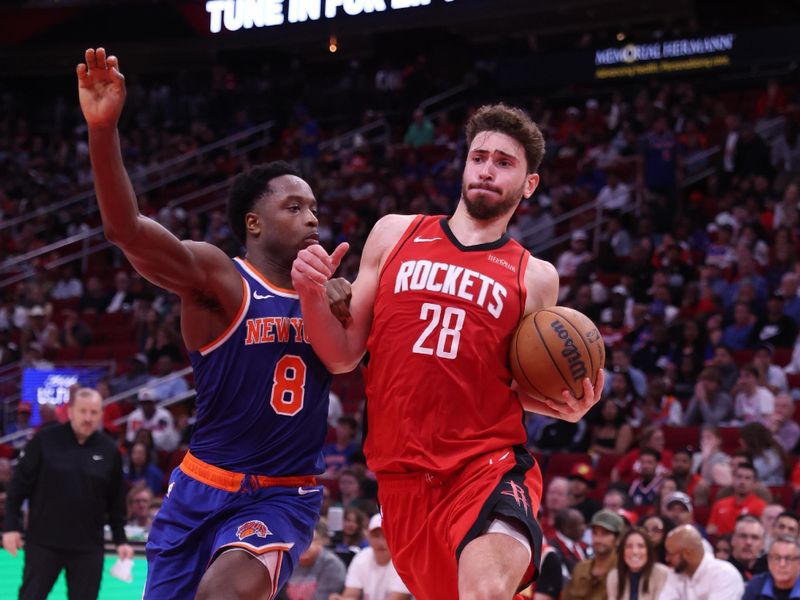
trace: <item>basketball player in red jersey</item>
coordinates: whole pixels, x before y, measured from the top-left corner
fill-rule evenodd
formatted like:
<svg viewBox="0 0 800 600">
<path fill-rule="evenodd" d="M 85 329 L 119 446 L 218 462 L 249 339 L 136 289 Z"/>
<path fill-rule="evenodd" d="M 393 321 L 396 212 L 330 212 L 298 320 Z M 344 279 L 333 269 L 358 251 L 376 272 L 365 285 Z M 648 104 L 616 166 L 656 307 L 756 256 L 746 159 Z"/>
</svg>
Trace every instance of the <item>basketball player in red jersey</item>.
<svg viewBox="0 0 800 600">
<path fill-rule="evenodd" d="M 452 217 L 386 215 L 374 226 L 363 251 L 359 274 L 352 287 L 351 319 L 345 327 L 331 314 L 324 286 L 348 248 L 342 243 L 331 256 L 317 246 L 299 251 L 291 276 L 300 298 L 309 338 L 318 355 L 343 370 L 355 367 L 367 350 L 368 433 L 364 447 L 368 463 L 377 476 L 385 532 L 397 570 L 417 600 L 510 598 L 529 583 L 540 556 L 541 532 L 535 520 L 543 486 L 538 466 L 524 447 L 523 409 L 576 422 L 598 401 L 604 383 L 601 369 L 595 389 L 586 377 L 582 401 L 565 392 L 559 401 L 525 395 L 513 389 L 508 360 L 510 341 L 523 315 L 557 303 L 559 279 L 553 265 L 535 258 L 505 233 L 509 221 L 521 199 L 531 197 L 539 182 L 537 171 L 544 151 L 544 139 L 535 124 L 520 110 L 497 104 L 481 108 L 467 123 L 468 152 L 460 201 Z"/>
</svg>

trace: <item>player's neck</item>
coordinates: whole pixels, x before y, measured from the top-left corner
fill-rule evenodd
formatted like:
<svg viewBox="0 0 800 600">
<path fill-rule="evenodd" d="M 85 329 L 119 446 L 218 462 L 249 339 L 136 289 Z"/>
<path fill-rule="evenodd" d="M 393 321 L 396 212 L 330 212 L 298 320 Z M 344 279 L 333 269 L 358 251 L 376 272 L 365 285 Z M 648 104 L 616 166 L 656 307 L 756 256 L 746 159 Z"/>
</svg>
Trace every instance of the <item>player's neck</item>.
<svg viewBox="0 0 800 600">
<path fill-rule="evenodd" d="M 255 253 L 247 253 L 246 258 L 249 263 L 255 267 L 258 272 L 275 285 L 285 289 L 294 289 L 291 278 L 291 265 L 286 266 L 267 256 L 261 256 Z"/>
<path fill-rule="evenodd" d="M 453 234 L 462 245 L 467 246 L 495 242 L 506 232 L 507 226 L 513 213 L 509 213 L 490 220 L 484 220 L 476 219 L 469 214 L 463 202 L 459 202 L 453 216 L 449 219 L 448 223 Z"/>
</svg>

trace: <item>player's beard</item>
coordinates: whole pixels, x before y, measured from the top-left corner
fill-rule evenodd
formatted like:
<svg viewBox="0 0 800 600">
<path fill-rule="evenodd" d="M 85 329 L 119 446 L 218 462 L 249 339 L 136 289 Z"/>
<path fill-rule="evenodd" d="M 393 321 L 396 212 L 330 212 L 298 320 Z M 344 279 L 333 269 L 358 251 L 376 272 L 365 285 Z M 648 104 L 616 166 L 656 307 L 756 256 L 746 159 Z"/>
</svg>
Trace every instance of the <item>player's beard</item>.
<svg viewBox="0 0 800 600">
<path fill-rule="evenodd" d="M 462 186 L 461 197 L 468 214 L 476 220 L 487 221 L 495 219 L 513 210 L 522 198 L 525 184 L 516 190 L 512 190 L 501 195 L 499 200 L 495 200 L 490 193 L 482 193 L 481 188 L 500 192 L 499 188 L 488 184 L 473 184 L 470 189 L 464 182 Z M 469 199 L 468 192 L 474 193 L 474 199 Z"/>
</svg>

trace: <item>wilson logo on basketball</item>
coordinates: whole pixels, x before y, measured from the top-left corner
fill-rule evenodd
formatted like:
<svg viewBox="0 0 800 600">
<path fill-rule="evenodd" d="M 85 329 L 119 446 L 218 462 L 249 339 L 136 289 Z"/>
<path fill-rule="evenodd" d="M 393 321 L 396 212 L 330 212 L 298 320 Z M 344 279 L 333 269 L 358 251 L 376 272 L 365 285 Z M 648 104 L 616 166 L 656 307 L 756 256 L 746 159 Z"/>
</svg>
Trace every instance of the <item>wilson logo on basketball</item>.
<svg viewBox="0 0 800 600">
<path fill-rule="evenodd" d="M 569 366 L 571 375 L 574 381 L 578 382 L 587 376 L 588 370 L 581 354 L 574 342 L 569 333 L 560 320 L 555 320 L 551 322 L 551 327 L 563 342 L 563 348 L 561 351 L 562 356 L 566 359 Z"/>
<path fill-rule="evenodd" d="M 263 522 L 258 520 L 252 520 L 247 522 L 246 522 L 238 527 L 236 534 L 239 540 L 255 535 L 261 538 L 265 538 L 267 535 L 271 535 L 271 532 Z"/>
</svg>

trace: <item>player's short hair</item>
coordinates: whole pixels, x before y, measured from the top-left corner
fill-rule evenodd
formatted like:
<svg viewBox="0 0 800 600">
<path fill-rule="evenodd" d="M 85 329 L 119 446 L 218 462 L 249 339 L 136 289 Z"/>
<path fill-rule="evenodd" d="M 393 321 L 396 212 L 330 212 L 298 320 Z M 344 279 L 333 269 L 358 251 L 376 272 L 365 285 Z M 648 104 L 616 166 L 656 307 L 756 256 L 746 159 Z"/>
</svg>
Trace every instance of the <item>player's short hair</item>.
<svg viewBox="0 0 800 600">
<path fill-rule="evenodd" d="M 301 176 L 297 170 L 285 161 L 275 161 L 254 167 L 238 175 L 235 179 L 229 193 L 227 210 L 229 225 L 234 235 L 241 244 L 246 244 L 246 229 L 244 220 L 245 214 L 251 211 L 256 201 L 261 197 L 271 192 L 270 183 L 273 179 L 285 175 Z"/>
<path fill-rule="evenodd" d="M 466 126 L 466 135 L 467 145 L 470 146 L 479 132 L 494 131 L 502 133 L 511 137 L 520 143 L 524 147 L 527 163 L 527 173 L 533 173 L 538 170 L 545 151 L 545 143 L 543 135 L 534 121 L 521 109 L 501 103 L 481 106 L 470 118 Z"/>
</svg>

